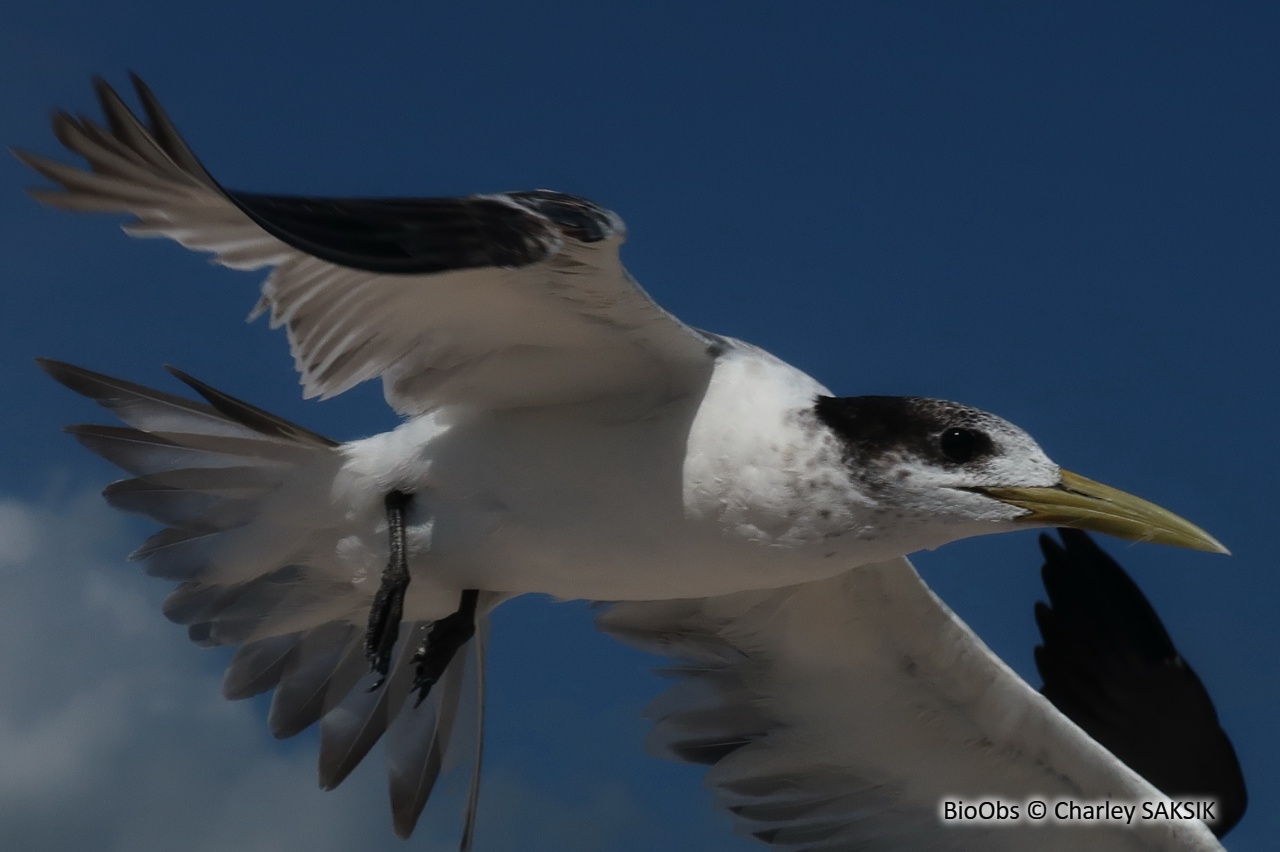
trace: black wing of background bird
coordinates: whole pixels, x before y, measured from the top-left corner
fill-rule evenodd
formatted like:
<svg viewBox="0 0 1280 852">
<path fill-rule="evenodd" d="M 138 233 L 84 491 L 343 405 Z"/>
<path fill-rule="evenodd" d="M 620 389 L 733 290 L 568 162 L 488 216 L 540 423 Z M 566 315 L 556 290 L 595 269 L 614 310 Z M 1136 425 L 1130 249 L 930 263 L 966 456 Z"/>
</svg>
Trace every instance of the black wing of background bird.
<svg viewBox="0 0 1280 852">
<path fill-rule="evenodd" d="M 1081 530 L 1060 529 L 1061 545 L 1046 533 L 1039 538 L 1045 561 L 1041 572 L 1050 603 L 1038 602 L 1034 611 L 1043 642 L 1035 650 L 1035 662 L 1044 682 L 1041 692 L 1077 725 L 1172 799 L 1209 798 L 1217 800 L 1218 820 L 1209 827 L 1221 838 L 1237 824 L 1247 807 L 1247 791 L 1235 750 L 1219 722 L 1215 708 L 1201 680 L 1176 649 L 1155 610 L 1125 570 Z"/>
</svg>

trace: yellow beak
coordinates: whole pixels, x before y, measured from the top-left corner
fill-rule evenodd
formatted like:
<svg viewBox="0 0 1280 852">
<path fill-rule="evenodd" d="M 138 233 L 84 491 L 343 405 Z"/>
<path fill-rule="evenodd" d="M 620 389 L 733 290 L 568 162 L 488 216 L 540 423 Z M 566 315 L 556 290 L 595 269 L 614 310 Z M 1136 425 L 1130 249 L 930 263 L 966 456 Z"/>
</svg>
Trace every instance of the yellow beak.
<svg viewBox="0 0 1280 852">
<path fill-rule="evenodd" d="M 1027 510 L 1028 514 L 1017 520 L 1040 525 L 1079 528 L 1137 541 L 1150 541 L 1205 551 L 1229 554 L 1227 548 L 1199 527 L 1157 505 L 1063 469 L 1059 485 L 1047 487 L 1000 487 L 975 489 L 979 492 L 1010 505 Z"/>
</svg>

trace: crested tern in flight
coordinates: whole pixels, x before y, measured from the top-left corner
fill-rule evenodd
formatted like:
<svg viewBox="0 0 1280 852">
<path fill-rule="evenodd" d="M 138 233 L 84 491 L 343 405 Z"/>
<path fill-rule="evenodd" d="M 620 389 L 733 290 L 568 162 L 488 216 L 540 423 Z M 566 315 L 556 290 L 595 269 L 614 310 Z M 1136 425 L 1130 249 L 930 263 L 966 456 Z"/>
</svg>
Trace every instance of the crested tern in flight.
<svg viewBox="0 0 1280 852">
<path fill-rule="evenodd" d="M 619 263 L 625 228 L 617 215 L 575 195 L 538 190 L 455 198 L 345 199 L 272 195 L 226 190 L 200 165 L 146 86 L 135 78 L 144 124 L 102 80 L 96 86 L 106 122 L 55 112 L 53 132 L 88 169 L 19 151 L 17 157 L 59 186 L 32 191 L 44 203 L 69 209 L 131 214 L 130 234 L 168 237 L 236 269 L 271 269 L 255 311 L 285 327 L 306 396 L 330 397 L 375 377 L 404 423 L 390 432 L 347 443 L 332 442 L 180 374 L 208 403 L 199 404 L 57 362 L 44 365 L 55 378 L 110 408 L 127 427 L 73 427 L 79 440 L 134 476 L 107 489 L 110 502 L 167 525 L 136 552 L 155 575 L 180 581 L 165 610 L 204 645 L 239 645 L 225 683 L 233 698 L 276 688 L 272 730 L 285 735 L 316 721 L 336 732 L 322 758 L 322 783 L 337 784 L 393 719 L 433 713 L 430 725 L 406 731 L 405 757 L 391 756 L 397 831 L 411 831 L 430 787 L 462 685 L 479 662 L 469 639 L 500 600 L 527 592 L 603 600 L 656 600 L 707 597 L 818 582 L 833 590 L 873 582 L 906 554 L 970 536 L 1048 525 L 1075 526 L 1128 538 L 1226 552 L 1211 536 L 1164 509 L 1058 467 L 1024 431 L 998 417 L 957 403 L 909 397 L 837 397 L 813 379 L 753 345 L 686 326 L 651 300 Z M 916 640 L 941 647 L 957 629 L 934 617 Z"/>
</svg>

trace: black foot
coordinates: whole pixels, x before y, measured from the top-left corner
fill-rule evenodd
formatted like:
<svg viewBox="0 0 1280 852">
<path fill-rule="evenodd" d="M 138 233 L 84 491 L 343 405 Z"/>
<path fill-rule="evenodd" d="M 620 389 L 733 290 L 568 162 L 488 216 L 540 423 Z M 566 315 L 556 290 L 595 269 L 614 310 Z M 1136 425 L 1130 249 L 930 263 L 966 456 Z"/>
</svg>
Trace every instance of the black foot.
<svg viewBox="0 0 1280 852">
<path fill-rule="evenodd" d="M 458 610 L 452 614 L 434 622 L 426 639 L 416 652 L 413 661 L 417 666 L 413 687 L 419 694 L 414 707 L 421 704 L 435 684 L 443 674 L 457 652 L 475 634 L 475 613 L 478 595 L 477 590 L 463 590 Z"/>
<path fill-rule="evenodd" d="M 403 612 L 404 597 L 410 579 L 406 557 L 404 514 L 412 496 L 399 491 L 387 493 L 384 503 L 387 512 L 390 556 L 370 611 L 365 640 L 365 653 L 372 670 L 381 676 L 368 691 L 374 691 L 383 685 L 389 670 Z"/>
</svg>

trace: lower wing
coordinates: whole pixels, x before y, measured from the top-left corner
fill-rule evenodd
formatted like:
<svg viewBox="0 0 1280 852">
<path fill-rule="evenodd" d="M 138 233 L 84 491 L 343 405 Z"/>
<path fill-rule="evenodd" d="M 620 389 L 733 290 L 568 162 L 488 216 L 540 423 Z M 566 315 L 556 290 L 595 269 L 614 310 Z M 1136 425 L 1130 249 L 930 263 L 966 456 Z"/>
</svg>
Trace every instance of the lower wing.
<svg viewBox="0 0 1280 852">
<path fill-rule="evenodd" d="M 835 578 L 780 590 L 693 601 L 613 604 L 599 616 L 600 627 L 619 638 L 678 661 L 669 671 L 678 682 L 648 710 L 655 723 L 649 746 L 670 758 L 709 765 L 707 782 L 744 831 L 779 848 L 837 850 L 1079 850 L 1213 850 L 1222 848 L 1203 822 L 1134 821 L 1086 826 L 1055 820 L 1055 801 L 1162 801 L 1164 794 L 1101 746 L 995 656 L 929 589 L 905 558 L 854 569 Z M 1017 810 L 1017 820 L 965 821 L 944 819 L 947 801 L 972 805 L 996 800 Z M 1033 820 L 1026 810 L 1033 800 L 1048 804 L 1047 818 Z"/>
<path fill-rule="evenodd" d="M 115 507 L 147 516 L 167 525 L 133 554 L 156 577 L 181 581 L 165 603 L 165 615 L 187 627 L 191 639 L 200 645 L 236 647 L 223 680 L 223 695 L 233 700 L 274 691 L 268 722 L 274 736 L 290 738 L 318 721 L 320 728 L 320 785 L 328 790 L 339 785 L 385 734 L 394 829 L 408 838 L 439 779 L 447 773 L 470 778 L 461 848 L 469 848 L 474 820 L 482 736 L 484 645 L 488 615 L 497 598 L 482 595 L 475 638 L 451 662 L 425 702 L 414 702 L 415 650 L 427 642 L 431 621 L 405 621 L 385 684 L 371 689 L 380 676 L 370 671 L 363 638 L 373 590 L 346 577 L 321 546 L 309 553 L 304 533 L 325 533 L 328 488 L 297 489 L 297 482 L 322 483 L 326 472 L 337 467 L 338 444 L 178 373 L 207 403 L 199 403 L 59 362 L 40 362 L 57 381 L 113 411 L 127 426 L 73 426 L 68 429 L 89 448 L 133 475 L 106 488 L 106 497 Z"/>
</svg>

